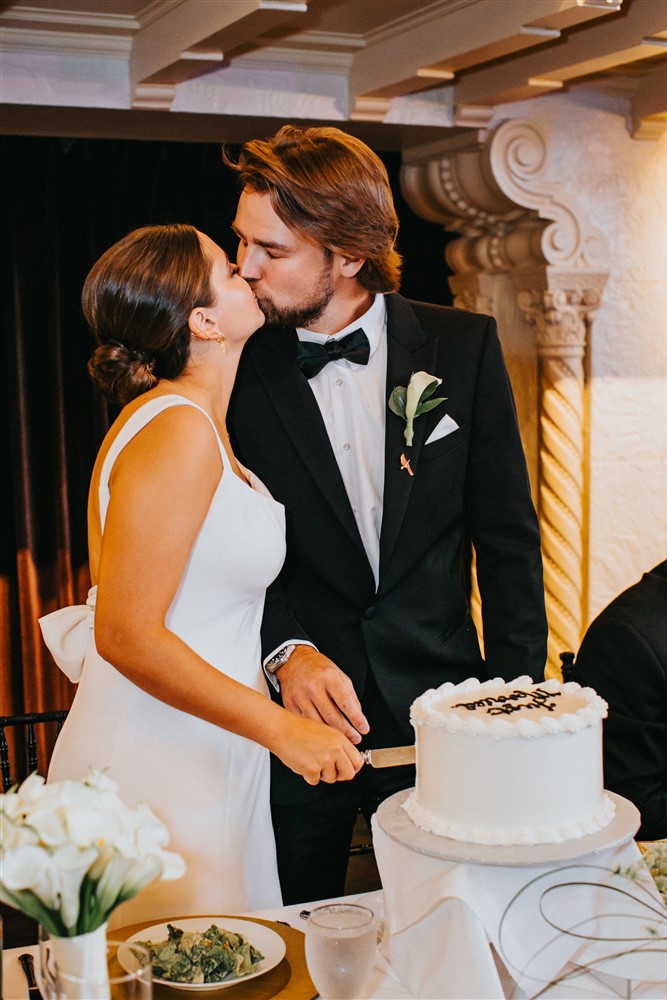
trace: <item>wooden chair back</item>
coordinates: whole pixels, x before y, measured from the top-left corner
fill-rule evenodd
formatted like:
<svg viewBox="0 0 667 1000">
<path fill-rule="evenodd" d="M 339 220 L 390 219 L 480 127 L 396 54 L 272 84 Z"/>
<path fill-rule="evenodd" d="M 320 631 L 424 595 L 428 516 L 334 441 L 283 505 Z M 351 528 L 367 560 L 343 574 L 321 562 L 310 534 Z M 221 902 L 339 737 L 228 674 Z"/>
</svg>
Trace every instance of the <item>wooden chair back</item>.
<svg viewBox="0 0 667 1000">
<path fill-rule="evenodd" d="M 67 710 L 56 711 L 0 717 L 0 766 L 2 789 L 4 793 L 15 784 L 19 783 L 36 770 L 45 775 L 51 748 L 67 715 Z"/>
</svg>

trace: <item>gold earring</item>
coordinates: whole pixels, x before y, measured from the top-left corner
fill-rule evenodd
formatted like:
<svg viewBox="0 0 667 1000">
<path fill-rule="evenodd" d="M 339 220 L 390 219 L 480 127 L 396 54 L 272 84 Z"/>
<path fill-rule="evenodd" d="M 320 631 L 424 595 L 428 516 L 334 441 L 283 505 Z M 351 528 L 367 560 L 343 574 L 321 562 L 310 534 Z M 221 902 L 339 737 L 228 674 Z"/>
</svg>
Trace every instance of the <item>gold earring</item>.
<svg viewBox="0 0 667 1000">
<path fill-rule="evenodd" d="M 224 353 L 226 351 L 225 336 L 222 332 L 216 339 L 216 342 L 220 347 Z"/>
</svg>

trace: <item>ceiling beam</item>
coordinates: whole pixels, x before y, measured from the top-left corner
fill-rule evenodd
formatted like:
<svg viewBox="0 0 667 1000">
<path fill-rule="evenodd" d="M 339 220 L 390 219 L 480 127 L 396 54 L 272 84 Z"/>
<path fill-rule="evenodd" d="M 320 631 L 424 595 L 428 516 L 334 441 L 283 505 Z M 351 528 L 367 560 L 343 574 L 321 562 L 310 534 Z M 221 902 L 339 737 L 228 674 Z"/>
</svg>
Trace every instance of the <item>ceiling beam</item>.
<svg viewBox="0 0 667 1000">
<path fill-rule="evenodd" d="M 663 63 L 651 73 L 642 78 L 639 82 L 632 100 L 631 111 L 631 132 L 634 138 L 645 138 L 656 139 L 663 135 L 667 128 L 667 64 Z"/>
<path fill-rule="evenodd" d="M 236 0 L 232 3 L 210 2 L 202 3 L 198 0 L 183 0 L 143 26 L 134 38 L 130 60 L 130 78 L 133 89 L 140 85 L 173 85 L 199 75 L 222 62 L 226 52 L 252 42 L 264 32 L 285 24 L 308 9 L 307 0 Z"/>
<path fill-rule="evenodd" d="M 186 112 L 157 113 L 150 110 L 83 108 L 5 104 L 0 122 L 0 135 L 39 136 L 144 140 L 222 144 L 240 144 L 250 139 L 271 136 L 284 124 L 284 119 L 245 115 L 227 115 Z M 442 141 L 444 131 L 451 136 L 469 134 L 467 130 L 457 129 L 445 130 L 441 127 L 316 119 L 302 119 L 300 123 L 306 126 L 335 126 L 366 141 L 374 150 L 403 152 L 416 147 L 423 148 L 436 141 Z"/>
<path fill-rule="evenodd" d="M 419 91 L 452 79 L 456 72 L 476 64 L 509 55 L 527 48 L 541 47 L 559 37 L 562 30 L 588 21 L 603 19 L 618 11 L 623 0 L 611 0 L 603 6 L 584 5 L 586 0 L 493 0 L 480 0 L 473 4 L 460 4 L 450 9 L 437 7 L 406 20 L 397 22 L 390 30 L 379 33 L 377 39 L 370 38 L 365 49 L 354 56 L 350 77 L 350 96 L 352 104 L 360 97 L 392 97 Z M 475 39 L 474 48 L 470 46 L 470 39 Z"/>
<path fill-rule="evenodd" d="M 574 32 L 565 36 L 553 47 L 464 73 L 456 80 L 455 103 L 481 105 L 521 100 L 560 88 L 568 81 L 581 78 L 612 68 L 654 57 L 664 52 L 663 38 L 667 24 L 667 0 L 633 0 L 632 6 L 623 10 L 621 14 L 607 19 L 585 32 Z"/>
</svg>

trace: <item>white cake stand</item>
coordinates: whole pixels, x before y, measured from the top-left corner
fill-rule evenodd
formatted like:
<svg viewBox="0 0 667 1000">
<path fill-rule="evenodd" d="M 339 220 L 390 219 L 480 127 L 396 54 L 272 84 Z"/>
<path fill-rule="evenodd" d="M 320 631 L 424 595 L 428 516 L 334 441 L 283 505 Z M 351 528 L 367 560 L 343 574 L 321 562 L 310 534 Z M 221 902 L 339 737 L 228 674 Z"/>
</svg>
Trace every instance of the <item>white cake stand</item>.
<svg viewBox="0 0 667 1000">
<path fill-rule="evenodd" d="M 638 830 L 641 820 L 640 813 L 634 805 L 623 797 L 611 792 L 606 792 L 615 804 L 616 811 L 613 819 L 606 827 L 594 833 L 558 843 L 531 845 L 486 845 L 454 840 L 422 830 L 414 824 L 402 805 L 413 789 L 406 789 L 393 795 L 381 803 L 376 814 L 378 823 L 389 838 L 418 853 L 444 860 L 496 866 L 535 866 L 574 859 L 619 845 L 630 839 Z"/>
</svg>

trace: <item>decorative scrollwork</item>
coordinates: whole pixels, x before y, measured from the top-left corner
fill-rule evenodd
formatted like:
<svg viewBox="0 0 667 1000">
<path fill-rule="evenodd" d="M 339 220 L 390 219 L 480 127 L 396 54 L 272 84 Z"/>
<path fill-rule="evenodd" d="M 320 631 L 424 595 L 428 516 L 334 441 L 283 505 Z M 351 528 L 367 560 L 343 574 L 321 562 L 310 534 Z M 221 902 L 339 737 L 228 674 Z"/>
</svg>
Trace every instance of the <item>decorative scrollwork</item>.
<svg viewBox="0 0 667 1000">
<path fill-rule="evenodd" d="M 551 265 L 576 269 L 599 266 L 609 258 L 606 236 L 586 220 L 575 200 L 564 189 L 564 185 L 543 179 L 549 164 L 548 146 L 544 133 L 533 121 L 511 120 L 501 124 L 493 134 L 491 142 L 486 151 L 494 178 L 505 195 L 518 204 L 537 212 L 540 218 L 552 220 L 542 233 L 542 249 L 546 262 Z"/>
</svg>

